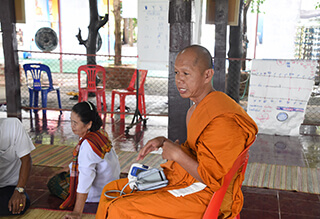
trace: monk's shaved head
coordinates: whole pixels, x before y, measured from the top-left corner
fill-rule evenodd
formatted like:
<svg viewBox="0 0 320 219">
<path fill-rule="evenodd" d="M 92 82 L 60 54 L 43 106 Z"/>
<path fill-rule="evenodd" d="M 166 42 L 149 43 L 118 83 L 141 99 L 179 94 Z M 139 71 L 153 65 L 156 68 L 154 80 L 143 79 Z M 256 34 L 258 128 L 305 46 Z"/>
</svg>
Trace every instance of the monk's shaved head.
<svg viewBox="0 0 320 219">
<path fill-rule="evenodd" d="M 192 65 L 194 66 L 198 66 L 199 67 L 201 72 L 205 71 L 205 70 L 213 68 L 213 66 L 212 57 L 210 53 L 205 47 L 198 45 L 191 45 L 182 50 L 178 55 L 183 54 L 191 53 L 191 54 L 193 57 L 193 61 Z"/>
</svg>

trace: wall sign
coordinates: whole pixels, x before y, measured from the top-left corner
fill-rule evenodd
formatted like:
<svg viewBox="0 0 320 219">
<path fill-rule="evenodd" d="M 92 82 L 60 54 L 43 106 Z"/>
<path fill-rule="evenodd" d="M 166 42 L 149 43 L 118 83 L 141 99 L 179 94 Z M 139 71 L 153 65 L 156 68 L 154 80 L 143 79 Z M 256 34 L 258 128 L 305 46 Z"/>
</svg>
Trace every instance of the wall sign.
<svg viewBox="0 0 320 219">
<path fill-rule="evenodd" d="M 311 94 L 314 83 L 317 63 L 316 60 L 252 60 L 252 70 L 251 74 L 249 92 L 247 112 L 255 121 L 259 128 L 259 133 L 285 135 L 299 135 L 300 124 L 303 122 L 307 104 Z"/>
</svg>

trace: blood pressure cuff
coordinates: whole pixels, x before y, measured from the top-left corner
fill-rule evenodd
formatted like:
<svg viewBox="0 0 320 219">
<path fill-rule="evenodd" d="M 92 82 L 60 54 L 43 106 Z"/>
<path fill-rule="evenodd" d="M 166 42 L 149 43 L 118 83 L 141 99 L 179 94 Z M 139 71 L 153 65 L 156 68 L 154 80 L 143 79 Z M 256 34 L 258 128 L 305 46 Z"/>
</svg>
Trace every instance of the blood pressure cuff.
<svg viewBox="0 0 320 219">
<path fill-rule="evenodd" d="M 168 185 L 168 181 L 163 171 L 156 168 L 151 168 L 151 169 L 141 172 L 137 175 L 137 180 L 135 183 L 136 188 L 141 191 L 152 190 L 164 187 Z"/>
<path fill-rule="evenodd" d="M 104 195 L 108 198 L 109 198 L 113 199 L 123 195 L 124 194 L 124 189 L 129 185 L 131 189 L 132 189 L 130 193 L 131 193 L 135 190 L 145 191 L 152 190 L 153 190 L 164 187 L 168 185 L 168 181 L 163 171 L 156 168 L 152 168 L 150 169 L 146 169 L 139 173 L 130 180 L 130 178 L 129 177 L 129 182 L 123 187 L 121 191 L 119 190 L 113 190 L 105 191 Z M 112 193 L 119 193 L 119 196 L 114 196 L 109 194 Z"/>
</svg>

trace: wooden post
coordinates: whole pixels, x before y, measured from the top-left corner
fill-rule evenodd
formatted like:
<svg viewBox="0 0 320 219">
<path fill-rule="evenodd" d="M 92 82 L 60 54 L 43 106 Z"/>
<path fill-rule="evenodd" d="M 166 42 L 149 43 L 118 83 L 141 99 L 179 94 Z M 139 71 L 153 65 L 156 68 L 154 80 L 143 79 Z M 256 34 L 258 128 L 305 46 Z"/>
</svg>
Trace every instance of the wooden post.
<svg viewBox="0 0 320 219">
<path fill-rule="evenodd" d="M 183 99 L 178 92 L 175 83 L 175 78 L 174 67 L 175 59 L 177 55 L 182 49 L 191 44 L 192 34 L 191 13 L 192 1 L 180 0 L 170 0 L 169 7 L 170 40 L 169 53 L 169 73 L 168 90 L 169 104 L 168 113 L 169 117 L 168 130 L 168 138 L 174 141 L 178 139 L 181 142 L 185 142 L 187 134 L 186 127 L 186 115 L 187 111 L 191 105 L 190 99 Z"/>
<path fill-rule="evenodd" d="M 215 46 L 214 65 L 214 69 L 215 71 L 213 79 L 213 86 L 216 90 L 220 91 L 225 92 L 225 79 L 226 69 L 225 65 L 226 61 L 226 38 L 228 19 L 228 0 L 216 0 L 215 3 Z"/>
<path fill-rule="evenodd" d="M 60 73 L 64 72 L 63 71 L 63 60 L 62 51 L 63 53 L 62 46 L 62 32 L 61 17 L 61 7 L 60 0 L 58 0 L 58 17 L 59 33 L 59 41 L 60 57 L 60 61 L 59 59 L 60 65 Z"/>
<path fill-rule="evenodd" d="M 229 60 L 229 66 L 227 82 L 226 94 L 236 101 L 238 104 L 240 100 L 239 91 L 240 86 L 241 68 L 241 59 L 243 51 L 243 47 L 242 43 L 243 41 L 242 32 L 242 27 L 243 27 L 241 18 L 242 16 L 242 12 L 243 4 L 244 0 L 240 0 L 239 17 L 239 21 L 237 26 L 230 26 L 229 39 L 229 50 L 228 54 Z M 236 58 L 236 60 L 232 60 L 232 58 Z"/>
<path fill-rule="evenodd" d="M 114 48 L 115 52 L 115 57 L 114 64 L 117 65 L 121 65 L 122 63 L 121 54 L 122 56 L 122 50 L 121 31 L 121 18 L 122 20 L 121 13 L 121 4 L 120 0 L 113 0 L 113 6 L 114 8 L 113 12 L 115 17 L 115 28 L 114 32 L 115 36 L 115 44 Z"/>
<path fill-rule="evenodd" d="M 3 50 L 4 54 L 5 74 L 6 93 L 7 111 L 7 117 L 16 117 L 21 119 L 21 97 L 20 80 L 19 63 L 17 51 L 16 26 L 15 9 L 15 5 L 13 0 L 1 0 L 0 15 L 1 25 L 3 33 Z"/>
</svg>

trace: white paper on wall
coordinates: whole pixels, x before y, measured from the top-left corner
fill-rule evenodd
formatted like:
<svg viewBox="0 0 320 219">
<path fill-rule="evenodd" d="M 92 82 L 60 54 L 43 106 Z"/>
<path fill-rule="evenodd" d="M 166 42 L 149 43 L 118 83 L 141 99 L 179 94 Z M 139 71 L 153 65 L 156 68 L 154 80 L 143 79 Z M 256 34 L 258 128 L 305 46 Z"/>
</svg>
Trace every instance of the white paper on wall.
<svg viewBox="0 0 320 219">
<path fill-rule="evenodd" d="M 247 112 L 255 121 L 259 128 L 259 133 L 270 134 L 287 135 L 294 136 L 299 135 L 299 129 L 300 125 L 303 121 L 307 104 L 311 94 L 315 76 L 317 63 L 316 60 L 253 60 L 251 74 L 249 92 Z"/>
<path fill-rule="evenodd" d="M 139 56 L 138 57 L 137 67 L 140 69 L 155 70 L 163 70 L 167 71 L 169 66 L 169 25 L 168 21 L 169 13 L 169 0 L 138 0 L 138 35 L 137 48 Z"/>
</svg>

